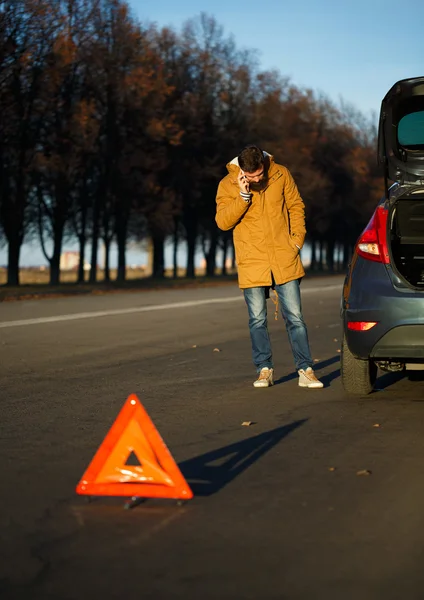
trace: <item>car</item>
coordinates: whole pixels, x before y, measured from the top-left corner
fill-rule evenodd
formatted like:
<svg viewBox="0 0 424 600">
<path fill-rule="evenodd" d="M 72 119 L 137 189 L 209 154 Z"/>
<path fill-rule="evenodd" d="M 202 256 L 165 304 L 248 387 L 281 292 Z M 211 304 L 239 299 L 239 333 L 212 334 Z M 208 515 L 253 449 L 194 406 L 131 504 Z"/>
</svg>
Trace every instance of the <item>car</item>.
<svg viewBox="0 0 424 600">
<path fill-rule="evenodd" d="M 424 76 L 397 81 L 382 99 L 378 136 L 378 161 L 384 173 L 385 192 L 366 227 L 357 240 L 344 283 L 341 300 L 341 314 L 343 334 L 341 353 L 341 376 L 343 387 L 348 394 L 365 395 L 373 391 L 378 371 L 424 370 Z"/>
</svg>

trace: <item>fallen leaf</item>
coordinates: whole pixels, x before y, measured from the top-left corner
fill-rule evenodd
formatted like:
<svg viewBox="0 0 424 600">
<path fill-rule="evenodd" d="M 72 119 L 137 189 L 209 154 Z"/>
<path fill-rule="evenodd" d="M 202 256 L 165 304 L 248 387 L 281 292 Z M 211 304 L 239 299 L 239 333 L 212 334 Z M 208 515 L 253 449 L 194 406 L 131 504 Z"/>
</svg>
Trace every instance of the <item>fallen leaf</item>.
<svg viewBox="0 0 424 600">
<path fill-rule="evenodd" d="M 219 352 L 222 351 L 218 348 L 215 348 L 214 347 L 213 352 Z"/>
<path fill-rule="evenodd" d="M 336 469 L 336 467 L 330 467 L 327 469 L 331 472 L 334 472 Z"/>
<path fill-rule="evenodd" d="M 372 474 L 372 472 L 371 471 L 367 469 L 363 469 L 356 472 L 356 475 L 361 476 L 367 476 Z"/>
<path fill-rule="evenodd" d="M 378 423 L 376 423 L 372 426 L 375 428 L 379 428 L 380 426 L 380 424 Z"/>
<path fill-rule="evenodd" d="M 341 349 L 337 349 L 337 353 L 341 353 Z"/>
<path fill-rule="evenodd" d="M 245 421 L 240 425 L 248 427 L 249 426 L 253 425 L 255 423 L 251 421 Z"/>
<path fill-rule="evenodd" d="M 339 340 L 336 338 L 334 338 L 333 341 L 336 342 Z"/>
<path fill-rule="evenodd" d="M 193 345 L 192 348 L 197 348 L 197 345 Z"/>
</svg>

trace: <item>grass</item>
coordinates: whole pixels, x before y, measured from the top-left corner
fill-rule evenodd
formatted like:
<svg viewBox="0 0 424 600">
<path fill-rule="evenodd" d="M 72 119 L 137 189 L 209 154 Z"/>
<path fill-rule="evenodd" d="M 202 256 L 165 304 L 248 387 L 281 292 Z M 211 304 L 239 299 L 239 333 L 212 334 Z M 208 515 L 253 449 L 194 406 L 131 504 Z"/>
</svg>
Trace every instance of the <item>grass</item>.
<svg viewBox="0 0 424 600">
<path fill-rule="evenodd" d="M 6 269 L 0 269 L 0 302 L 6 301 L 25 300 L 37 298 L 58 297 L 69 295 L 98 295 L 116 292 L 125 292 L 170 288 L 205 287 L 215 285 L 236 284 L 237 278 L 235 273 L 224 276 L 218 274 L 214 277 L 206 277 L 204 271 L 197 271 L 195 279 L 185 277 L 185 272 L 181 271 L 175 280 L 172 276 L 172 271 L 166 271 L 164 279 L 155 279 L 147 275 L 143 269 L 128 268 L 125 282 L 116 282 L 116 270 L 110 270 L 111 281 L 107 282 L 104 279 L 104 273 L 99 269 L 98 280 L 95 284 L 88 283 L 88 273 L 86 273 L 86 281 L 82 284 L 77 283 L 77 273 L 73 271 L 62 271 L 60 281 L 60 285 L 54 286 L 49 285 L 49 272 L 48 268 L 43 269 L 35 268 L 20 269 L 20 286 L 6 286 L 7 274 Z"/>
<path fill-rule="evenodd" d="M 196 278 L 186 278 L 184 269 L 180 271 L 177 278 L 173 279 L 171 270 L 165 271 L 165 277 L 156 279 L 146 274 L 145 269 L 127 267 L 126 282 L 116 282 L 116 270 L 110 270 L 111 282 L 104 281 L 104 273 L 99 269 L 98 274 L 98 280 L 94 285 L 88 282 L 88 271 L 86 275 L 86 281 L 81 284 L 77 283 L 77 273 L 73 271 L 63 271 L 61 275 L 60 284 L 56 286 L 49 285 L 49 269 L 25 268 L 20 270 L 20 286 L 6 286 L 7 276 L 7 270 L 0 267 L 0 302 L 81 295 L 101 295 L 122 292 L 134 292 L 164 289 L 177 289 L 201 287 L 208 287 L 220 285 L 230 285 L 237 286 L 237 272 L 233 271 L 223 277 L 218 271 L 215 277 L 206 277 L 204 270 L 196 270 Z M 345 272 L 339 271 L 331 272 L 327 271 L 308 271 L 307 276 L 326 276 L 339 275 Z"/>
</svg>

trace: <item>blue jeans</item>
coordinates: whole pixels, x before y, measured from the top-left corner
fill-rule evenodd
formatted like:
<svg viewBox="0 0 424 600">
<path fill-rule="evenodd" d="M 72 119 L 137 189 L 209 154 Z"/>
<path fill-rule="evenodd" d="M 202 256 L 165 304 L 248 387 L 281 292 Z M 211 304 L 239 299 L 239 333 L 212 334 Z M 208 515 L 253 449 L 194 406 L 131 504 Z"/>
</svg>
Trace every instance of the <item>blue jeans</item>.
<svg viewBox="0 0 424 600">
<path fill-rule="evenodd" d="M 284 319 L 297 371 L 312 366 L 312 362 L 306 326 L 302 314 L 299 280 L 294 280 L 287 283 L 275 286 L 279 301 L 282 316 Z M 267 323 L 267 308 L 265 295 L 266 287 L 255 287 L 243 290 L 249 316 L 249 325 L 252 347 L 252 358 L 258 372 L 264 367 L 273 368 L 272 352 Z"/>
</svg>

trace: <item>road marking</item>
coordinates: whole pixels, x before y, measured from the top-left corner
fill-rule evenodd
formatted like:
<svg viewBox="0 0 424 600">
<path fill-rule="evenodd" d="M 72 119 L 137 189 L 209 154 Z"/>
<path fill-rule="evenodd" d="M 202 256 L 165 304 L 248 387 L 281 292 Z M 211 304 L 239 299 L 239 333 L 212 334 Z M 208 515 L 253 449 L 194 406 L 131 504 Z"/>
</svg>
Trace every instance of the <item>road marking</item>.
<svg viewBox="0 0 424 600">
<path fill-rule="evenodd" d="M 135 307 L 126 309 L 119 309 L 60 315 L 52 317 L 39 317 L 39 318 L 0 322 L 0 329 L 30 325 L 53 323 L 78 320 L 93 318 L 114 316 L 156 311 L 163 310 L 194 307 L 211 304 L 230 303 L 236 301 L 244 300 L 243 294 L 234 297 L 188 301 L 139 307 Z M 341 285 L 329 285 L 331 286 L 308 288 L 302 290 L 302 296 L 313 293 L 319 293 L 338 290 L 341 290 Z"/>
</svg>

